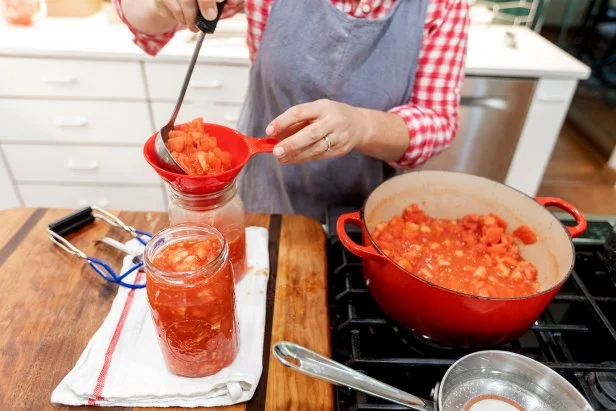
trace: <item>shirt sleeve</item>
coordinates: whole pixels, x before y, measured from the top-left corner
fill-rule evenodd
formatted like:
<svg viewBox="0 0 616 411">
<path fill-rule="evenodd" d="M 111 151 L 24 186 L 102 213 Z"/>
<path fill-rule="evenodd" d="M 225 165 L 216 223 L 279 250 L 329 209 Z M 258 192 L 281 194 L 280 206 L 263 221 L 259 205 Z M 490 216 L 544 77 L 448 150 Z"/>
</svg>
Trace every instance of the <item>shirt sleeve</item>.
<svg viewBox="0 0 616 411">
<path fill-rule="evenodd" d="M 388 163 L 394 167 L 400 169 L 409 169 L 419 166 L 449 146 L 455 137 L 458 128 L 460 92 L 467 47 L 467 36 L 469 24 L 468 5 L 466 0 L 446 0 L 444 5 L 432 1 L 430 7 L 434 7 L 432 17 L 425 27 L 423 45 L 420 52 L 413 92 L 409 104 L 393 108 L 389 111 L 403 118 L 409 130 L 409 145 L 405 154 L 396 162 Z"/>
<path fill-rule="evenodd" d="M 153 56 L 157 55 L 160 51 L 173 37 L 177 31 L 183 28 L 180 24 L 178 24 L 168 32 L 157 35 L 151 35 L 140 32 L 129 23 L 125 17 L 121 6 L 122 0 L 112 0 L 116 10 L 122 22 L 126 25 L 133 35 L 133 42 L 148 54 Z M 239 12 L 243 9 L 243 5 L 234 8 L 226 7 L 223 11 L 221 18 L 227 18 L 231 17 Z"/>
</svg>

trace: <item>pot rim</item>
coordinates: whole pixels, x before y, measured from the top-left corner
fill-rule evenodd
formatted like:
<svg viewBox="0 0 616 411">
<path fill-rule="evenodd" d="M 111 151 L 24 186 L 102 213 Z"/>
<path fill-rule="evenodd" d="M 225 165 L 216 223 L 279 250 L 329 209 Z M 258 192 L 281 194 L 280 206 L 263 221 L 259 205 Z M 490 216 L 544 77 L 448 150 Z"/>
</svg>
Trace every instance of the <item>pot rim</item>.
<svg viewBox="0 0 616 411">
<path fill-rule="evenodd" d="M 390 263 L 407 274 L 425 283 L 430 286 L 462 296 L 477 299 L 489 301 L 515 301 L 524 300 L 541 296 L 549 293 L 560 288 L 569 278 L 574 268 L 576 256 L 572 239 L 562 222 L 532 197 L 515 188 L 487 178 L 468 173 L 445 170 L 422 170 L 420 171 L 414 171 L 392 177 L 384 181 L 371 192 L 366 198 L 360 210 L 360 216 L 362 223 L 362 227 L 367 233 L 372 245 L 378 253 Z M 483 180 L 503 186 L 525 197 L 536 204 L 560 226 L 564 233 L 569 239 L 571 251 L 571 262 L 566 274 L 558 283 L 546 290 L 525 296 L 515 297 L 489 297 L 479 296 L 450 289 L 431 282 L 405 269 L 399 265 L 393 260 L 386 256 L 375 241 L 371 233 L 367 228 L 365 217 L 365 213 L 366 205 L 371 196 L 386 182 L 394 179 L 403 178 L 413 173 L 434 174 L 441 174 L 446 173 L 466 176 Z"/>
</svg>

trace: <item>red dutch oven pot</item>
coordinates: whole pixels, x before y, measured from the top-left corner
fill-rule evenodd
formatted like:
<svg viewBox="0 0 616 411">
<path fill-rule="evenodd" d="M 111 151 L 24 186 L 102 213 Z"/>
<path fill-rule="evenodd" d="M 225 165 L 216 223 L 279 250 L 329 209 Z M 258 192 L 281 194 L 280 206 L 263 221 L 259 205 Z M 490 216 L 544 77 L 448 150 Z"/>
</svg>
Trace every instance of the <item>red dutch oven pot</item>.
<svg viewBox="0 0 616 411">
<path fill-rule="evenodd" d="M 361 211 L 342 215 L 337 222 L 337 232 L 343 245 L 352 253 L 362 258 L 365 281 L 373 298 L 389 317 L 422 336 L 447 345 L 478 348 L 501 344 L 517 338 L 529 329 L 560 289 L 573 269 L 575 256 L 571 237 L 582 235 L 587 225 L 585 218 L 574 206 L 558 198 L 532 198 L 500 183 L 472 175 L 443 171 L 419 171 L 398 176 L 388 180 L 375 189 L 366 200 Z M 534 230 L 538 239 L 536 244 L 521 247 L 521 256 L 537 266 L 540 291 L 534 295 L 516 298 L 487 298 L 457 292 L 434 284 L 405 270 L 383 254 L 371 235 L 376 225 L 402 213 L 410 203 L 417 203 L 429 216 L 454 219 L 469 213 L 495 213 L 507 221 L 511 230 L 524 223 Z M 548 206 L 557 207 L 571 214 L 576 221 L 576 226 L 566 227 L 548 210 Z M 346 223 L 361 227 L 363 245 L 355 243 L 345 231 Z"/>
</svg>

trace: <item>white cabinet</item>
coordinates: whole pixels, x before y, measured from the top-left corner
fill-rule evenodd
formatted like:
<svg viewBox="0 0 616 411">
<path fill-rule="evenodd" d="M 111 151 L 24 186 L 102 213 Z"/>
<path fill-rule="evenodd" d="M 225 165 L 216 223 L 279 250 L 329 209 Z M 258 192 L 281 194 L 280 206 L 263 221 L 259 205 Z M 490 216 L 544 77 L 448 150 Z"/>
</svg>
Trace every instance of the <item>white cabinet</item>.
<svg viewBox="0 0 616 411">
<path fill-rule="evenodd" d="M 214 101 L 242 104 L 248 85 L 249 71 L 247 66 L 236 66 L 201 64 L 195 67 L 185 98 L 189 102 Z M 158 63 L 145 63 L 145 70 L 150 98 L 154 100 L 176 100 L 186 73 L 186 64 Z"/>
<path fill-rule="evenodd" d="M 143 159 L 142 147 L 111 147 L 89 146 L 49 145 L 5 145 L 4 150 L 10 167 L 17 183 L 49 182 L 70 183 L 98 183 L 126 185 L 131 184 L 158 184 L 159 180 L 156 174 Z"/>
<path fill-rule="evenodd" d="M 0 73 L 12 73 L 0 76 L 0 148 L 4 156 L 0 156 L 0 209 L 17 206 L 77 208 L 90 204 L 113 209 L 164 211 L 166 207 L 165 194 L 161 180 L 143 159 L 142 148 L 144 141 L 169 120 L 185 74 L 186 63 L 159 62 L 36 58 L 0 56 Z M 184 122 L 202 116 L 206 122 L 235 126 L 248 84 L 248 65 L 200 63 L 196 67 L 178 122 Z"/>
<path fill-rule="evenodd" d="M 0 57 L 0 86 L 0 96 L 58 97 L 105 98 L 124 98 L 145 99 L 145 93 L 139 62 L 112 62 L 32 58 L 18 58 Z"/>
<path fill-rule="evenodd" d="M 211 102 L 201 102 L 197 103 L 184 103 L 178 116 L 177 122 L 180 123 L 189 121 L 197 117 L 202 117 L 206 123 L 215 123 L 234 128 L 238 120 L 241 108 L 240 104 L 231 104 Z M 152 102 L 152 109 L 154 122 L 159 128 L 166 124 L 176 103 L 166 102 Z"/>
<path fill-rule="evenodd" d="M 0 98 L 0 122 L 2 129 L 0 140 L 15 142 L 35 142 L 48 143 L 57 142 L 83 144 L 132 144 L 139 145 L 153 133 L 147 104 L 143 102 L 113 101 L 76 101 Z"/>
<path fill-rule="evenodd" d="M 32 207 L 48 207 L 49 201 L 53 201 L 54 207 L 67 208 L 80 208 L 88 205 L 92 205 L 115 210 L 158 211 L 165 209 L 164 192 L 158 187 L 128 187 L 88 185 L 18 185 L 19 189 L 25 203 Z"/>
<path fill-rule="evenodd" d="M 3 157 L 0 151 L 0 209 L 18 207 L 20 204 L 17 194 L 9 176 L 8 171 L 4 162 Z"/>
</svg>

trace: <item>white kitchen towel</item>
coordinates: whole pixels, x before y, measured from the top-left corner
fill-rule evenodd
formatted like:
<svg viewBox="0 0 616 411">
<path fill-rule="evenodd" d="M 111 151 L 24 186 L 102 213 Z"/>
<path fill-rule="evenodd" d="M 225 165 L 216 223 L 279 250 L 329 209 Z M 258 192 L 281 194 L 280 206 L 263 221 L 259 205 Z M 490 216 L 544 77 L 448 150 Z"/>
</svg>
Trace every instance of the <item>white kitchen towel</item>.
<svg viewBox="0 0 616 411">
<path fill-rule="evenodd" d="M 103 324 L 94 335 L 74 367 L 52 393 L 51 402 L 68 405 L 139 406 L 161 407 L 176 406 L 188 407 L 207 406 L 223 406 L 247 401 L 252 398 L 262 372 L 262 363 L 267 282 L 269 274 L 268 230 L 258 227 L 248 227 L 246 231 L 247 247 L 247 274 L 236 286 L 237 312 L 239 319 L 239 353 L 232 364 L 215 375 L 201 378 L 186 378 L 177 376 L 169 372 L 165 365 L 149 310 L 145 289 L 131 290 L 121 287 Z M 126 280 L 131 283 L 143 279 L 136 277 L 146 275 L 141 271 Z M 124 260 L 124 269 L 130 266 L 130 256 Z M 134 248 L 138 242 L 134 241 L 128 243 Z"/>
</svg>

